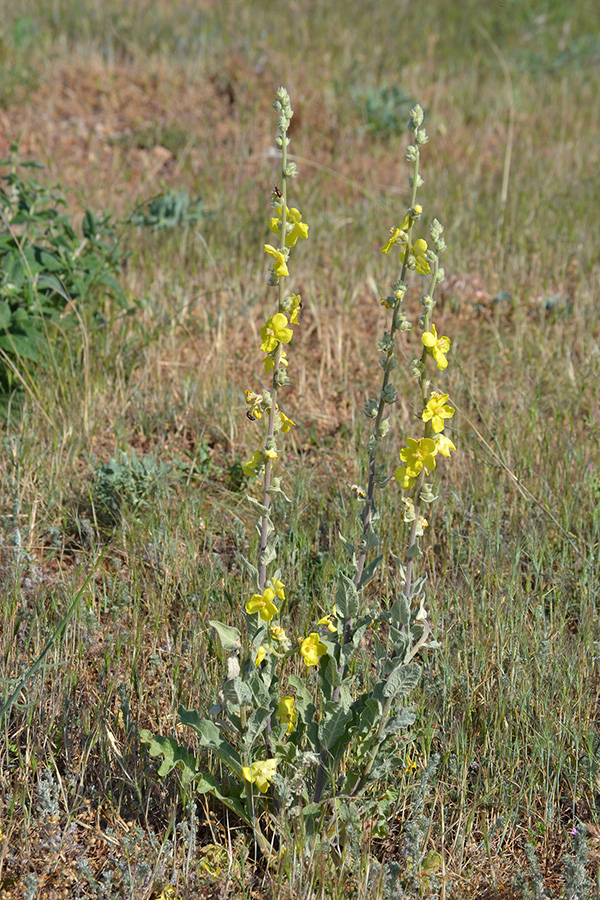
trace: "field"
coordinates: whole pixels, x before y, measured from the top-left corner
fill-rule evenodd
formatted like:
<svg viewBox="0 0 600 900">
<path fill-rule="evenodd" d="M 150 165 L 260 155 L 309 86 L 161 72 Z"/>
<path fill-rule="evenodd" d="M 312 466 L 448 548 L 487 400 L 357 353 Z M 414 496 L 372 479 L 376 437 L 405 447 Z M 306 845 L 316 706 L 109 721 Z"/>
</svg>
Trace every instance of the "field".
<svg viewBox="0 0 600 900">
<path fill-rule="evenodd" d="M 5 6 L 0 24 L 0 157 L 5 177 L 18 158 L 45 166 L 17 171 L 47 192 L 59 184 L 79 251 L 85 210 L 109 216 L 115 280 L 54 317 L 42 333 L 52 350 L 39 357 L 2 354 L 0 605 L 0 900 L 15 898 L 362 898 L 387 896 L 375 873 L 391 862 L 414 873 L 388 896 L 505 899 L 575 896 L 569 860 L 576 854 L 594 885 L 600 856 L 600 361 L 598 212 L 600 197 L 600 6 L 592 0 L 477 3 L 310 0 L 267 6 L 254 0 L 134 0 L 23 0 Z M 270 195 L 280 178 L 272 103 L 280 83 L 289 89 L 293 108 L 291 158 L 299 165 L 292 198 L 310 224 L 310 238 L 295 250 L 293 289 L 302 295 L 301 326 L 292 344 L 294 385 L 284 410 L 299 425 L 286 436 L 285 485 L 293 503 L 281 510 L 279 561 L 288 591 L 284 621 L 299 635 L 331 606 L 331 585 L 345 558 L 337 537 L 357 510 L 349 486 L 365 478 L 367 427 L 360 408 L 381 377 L 376 346 L 387 313 L 380 302 L 399 273 L 380 249 L 408 206 L 406 121 L 416 101 L 423 105 L 430 141 L 421 149 L 425 219 L 442 221 L 448 246 L 436 320 L 453 345 L 444 387 L 456 409 L 451 433 L 458 450 L 443 474 L 422 547 L 430 617 L 440 648 L 423 654 L 423 678 L 411 696 L 418 717 L 400 746 L 408 764 L 392 776 L 397 798 L 384 823 L 365 817 L 361 835 L 334 865 L 301 856 L 274 866 L 254 859 L 249 831 L 204 794 L 196 802 L 174 774 L 162 779 L 139 734 L 144 728 L 196 746 L 177 718 L 178 704 L 207 713 L 221 684 L 225 658 L 207 621 L 238 622 L 249 584 L 238 559 L 256 544 L 243 464 L 257 448 L 242 390 L 262 377 L 259 328 L 270 311 L 265 256 Z M 383 546 L 399 549 L 407 539 L 395 489 L 382 500 Z M 402 401 L 383 457 L 391 473 L 414 415 Z M 420 863 L 407 862 L 406 823 L 419 822 Z M 387 602 L 393 586 L 384 572 L 367 590 Z M 12 284 L 1 271 L 2 303 Z"/>
</svg>

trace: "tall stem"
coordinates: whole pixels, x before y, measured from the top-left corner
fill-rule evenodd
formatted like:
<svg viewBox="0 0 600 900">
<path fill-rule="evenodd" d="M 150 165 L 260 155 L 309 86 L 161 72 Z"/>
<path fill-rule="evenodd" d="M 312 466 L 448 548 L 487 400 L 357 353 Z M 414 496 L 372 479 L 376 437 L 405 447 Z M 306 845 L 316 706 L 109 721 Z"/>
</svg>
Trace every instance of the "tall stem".
<svg viewBox="0 0 600 900">
<path fill-rule="evenodd" d="M 281 219 L 279 249 L 283 251 L 285 247 L 287 216 L 287 149 L 284 132 L 283 137 L 282 156 Z M 282 349 L 279 343 L 275 353 L 271 391 L 272 404 L 270 409 L 267 432 L 267 442 L 273 438 L 278 395 L 278 378 Z M 258 571 L 260 592 L 264 591 L 266 580 L 267 566 L 262 560 L 262 556 L 267 547 L 269 515 L 266 513 L 261 516 L 261 527 L 259 551 L 259 562 Z M 270 491 L 273 465 L 273 461 L 268 457 L 265 466 L 263 481 L 263 506 L 269 511 L 272 501 Z M 282 311 L 284 295 L 284 287 L 283 278 L 280 276 L 278 286 L 278 312 Z"/>
</svg>

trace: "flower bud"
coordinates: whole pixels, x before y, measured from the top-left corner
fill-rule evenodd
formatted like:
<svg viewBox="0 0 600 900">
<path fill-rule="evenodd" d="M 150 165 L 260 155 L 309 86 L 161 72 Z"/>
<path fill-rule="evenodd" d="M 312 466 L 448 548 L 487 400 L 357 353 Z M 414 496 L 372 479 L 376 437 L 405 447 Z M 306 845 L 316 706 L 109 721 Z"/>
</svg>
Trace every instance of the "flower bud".
<svg viewBox="0 0 600 900">
<path fill-rule="evenodd" d="M 384 418 L 381 422 L 378 429 L 378 437 L 380 438 L 384 437 L 388 434 L 390 427 L 389 418 Z"/>
<path fill-rule="evenodd" d="M 291 380 L 288 376 L 285 368 L 281 367 L 276 371 L 275 376 L 275 387 L 279 388 L 283 387 L 291 383 Z"/>
<path fill-rule="evenodd" d="M 419 495 L 421 501 L 427 504 L 430 504 L 436 500 L 437 496 L 433 494 L 433 485 L 429 483 L 424 483 L 421 491 Z"/>
<path fill-rule="evenodd" d="M 376 349 L 380 352 L 387 353 L 394 349 L 394 341 L 389 332 L 385 332 L 382 338 L 378 344 Z"/>
<path fill-rule="evenodd" d="M 395 388 L 389 382 L 381 393 L 381 397 L 384 403 L 391 404 L 397 401 L 397 394 Z"/>
<path fill-rule="evenodd" d="M 410 364 L 410 371 L 412 376 L 416 378 L 420 378 L 425 372 L 425 367 L 421 360 L 417 358 L 412 360 Z"/>
<path fill-rule="evenodd" d="M 440 239 L 444 230 L 443 226 L 441 224 L 437 218 L 434 218 L 430 226 L 430 233 L 433 241 L 436 241 Z"/>
<path fill-rule="evenodd" d="M 410 125 L 414 128 L 419 128 L 422 124 L 424 120 L 424 112 L 420 104 L 416 104 L 410 111 Z"/>
<path fill-rule="evenodd" d="M 370 398 L 366 402 L 363 408 L 363 412 L 367 418 L 376 418 L 378 410 L 378 404 L 376 400 Z"/>
</svg>

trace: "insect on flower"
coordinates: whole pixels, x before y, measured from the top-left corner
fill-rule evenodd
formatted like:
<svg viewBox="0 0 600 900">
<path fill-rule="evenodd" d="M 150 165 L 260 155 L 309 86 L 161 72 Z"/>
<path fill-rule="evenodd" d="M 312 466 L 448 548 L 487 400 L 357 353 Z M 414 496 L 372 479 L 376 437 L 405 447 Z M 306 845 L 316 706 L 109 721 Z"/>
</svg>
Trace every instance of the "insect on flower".
<svg viewBox="0 0 600 900">
<path fill-rule="evenodd" d="M 252 422 L 256 421 L 256 416 L 253 415 L 250 410 L 247 410 L 246 413 L 246 417 Z"/>
<path fill-rule="evenodd" d="M 278 186 L 274 183 L 273 184 L 273 189 L 272 193 L 276 196 L 277 199 L 281 199 L 283 195 L 281 191 Z"/>
</svg>

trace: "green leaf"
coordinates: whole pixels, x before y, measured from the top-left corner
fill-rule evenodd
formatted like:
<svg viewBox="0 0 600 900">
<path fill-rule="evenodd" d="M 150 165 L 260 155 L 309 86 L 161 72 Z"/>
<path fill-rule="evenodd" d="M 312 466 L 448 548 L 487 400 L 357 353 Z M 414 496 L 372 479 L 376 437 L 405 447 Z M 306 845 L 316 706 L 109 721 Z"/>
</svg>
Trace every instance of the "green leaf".
<svg viewBox="0 0 600 900">
<path fill-rule="evenodd" d="M 356 730 L 357 735 L 364 738 L 379 720 L 381 715 L 381 703 L 374 698 L 370 697 L 366 701 L 364 706 L 359 715 Z"/>
<path fill-rule="evenodd" d="M 409 547 L 406 551 L 405 555 L 408 560 L 418 557 L 422 555 L 419 545 L 415 543 Z"/>
<path fill-rule="evenodd" d="M 378 547 L 379 543 L 379 539 L 377 533 L 373 527 L 369 525 L 362 539 L 359 544 L 360 549 L 368 551 Z"/>
<path fill-rule="evenodd" d="M 247 679 L 247 683 L 252 693 L 252 704 L 258 707 L 262 706 L 267 708 L 270 707 L 271 700 L 271 696 L 268 689 L 259 672 L 256 668 Z"/>
<path fill-rule="evenodd" d="M 281 486 L 281 476 L 273 477 L 268 491 L 272 494 L 276 493 L 282 496 L 288 503 L 292 502 L 282 489 Z"/>
<path fill-rule="evenodd" d="M 338 664 L 336 660 L 329 655 L 325 655 L 320 658 L 319 672 L 322 694 L 326 700 L 332 700 L 335 688 L 341 683 L 341 677 L 338 668 Z"/>
<path fill-rule="evenodd" d="M 0 348 L 22 358 L 36 362 L 40 359 L 39 343 L 39 339 L 30 334 L 26 335 L 10 332 L 7 334 L 0 335 Z"/>
<path fill-rule="evenodd" d="M 201 745 L 215 753 L 238 777 L 242 779 L 242 765 L 238 751 L 227 742 L 222 734 L 214 723 L 209 720 L 202 719 L 195 710 L 188 710 L 180 705 L 178 712 L 181 722 L 190 727 L 199 735 Z"/>
<path fill-rule="evenodd" d="M 410 604 L 404 593 L 400 593 L 396 599 L 390 610 L 390 617 L 391 621 L 396 627 L 409 625 L 410 619 Z"/>
<path fill-rule="evenodd" d="M 337 701 L 329 701 L 324 704 L 322 711 L 322 717 L 318 731 L 321 749 L 331 750 L 342 737 L 346 736 L 348 742 L 351 738 L 348 726 L 352 718 L 352 713 L 348 710 L 344 710 L 341 704 Z"/>
<path fill-rule="evenodd" d="M 259 560 L 261 565 L 267 566 L 277 558 L 276 541 L 269 541 L 266 549 L 259 554 Z"/>
<path fill-rule="evenodd" d="M 55 254 L 41 247 L 34 247 L 33 249 L 38 272 L 39 271 L 43 270 L 47 272 L 63 272 L 65 268 L 65 264 L 61 258 Z"/>
<path fill-rule="evenodd" d="M 359 597 L 357 589 L 353 581 L 342 573 L 340 573 L 336 595 L 336 607 L 338 615 L 345 619 L 353 618 L 358 615 L 359 609 Z"/>
<path fill-rule="evenodd" d="M 339 538 L 342 544 L 348 553 L 353 565 L 356 565 L 356 548 L 355 543 L 348 540 L 343 536 L 340 531 Z"/>
<path fill-rule="evenodd" d="M 98 223 L 96 217 L 87 207 L 82 224 L 82 230 L 84 237 L 90 240 L 94 240 L 98 231 Z"/>
<path fill-rule="evenodd" d="M 39 290 L 48 290 L 61 296 L 67 303 L 71 301 L 71 296 L 66 290 L 62 283 L 56 276 L 52 275 L 40 274 L 37 282 Z"/>
<path fill-rule="evenodd" d="M 259 735 L 263 732 L 270 717 L 270 709 L 263 707 L 254 710 L 252 714 L 248 718 L 246 730 L 244 734 L 244 743 L 247 749 L 250 749 Z"/>
<path fill-rule="evenodd" d="M 388 675 L 383 690 L 384 697 L 400 697 L 406 695 L 418 685 L 421 675 L 421 666 L 414 664 L 405 665 L 401 659 Z"/>
<path fill-rule="evenodd" d="M 0 300 L 0 329 L 4 330 L 9 328 L 10 323 L 11 319 L 11 310 L 9 305 L 5 300 Z"/>
<path fill-rule="evenodd" d="M 222 690 L 224 695 L 228 702 L 241 706 L 247 706 L 252 704 L 253 697 L 251 687 L 242 680 L 240 676 L 227 680 L 223 686 Z"/>
<path fill-rule="evenodd" d="M 397 715 L 389 719 L 384 729 L 383 736 L 385 736 L 398 733 L 413 725 L 416 720 L 416 710 L 412 707 L 403 707 Z"/>
<path fill-rule="evenodd" d="M 291 675 L 288 680 L 288 686 L 295 692 L 296 698 L 296 706 L 300 720 L 305 723 L 308 728 L 312 725 L 316 725 L 313 721 L 316 709 L 312 695 L 301 678 L 295 675 Z"/>
<path fill-rule="evenodd" d="M 416 579 L 410 591 L 411 599 L 417 598 L 424 588 L 426 582 L 428 577 L 427 573 L 423 573 L 418 579 Z"/>
<path fill-rule="evenodd" d="M 183 784 L 188 785 L 197 775 L 198 760 L 184 748 L 173 738 L 155 735 L 143 728 L 140 732 L 140 741 L 149 746 L 149 752 L 152 757 L 162 756 L 163 760 L 157 773 L 162 777 L 168 775 L 174 767 L 180 766 Z"/>
<path fill-rule="evenodd" d="M 269 508 L 260 503 L 257 499 L 248 494 L 247 493 L 246 498 L 250 505 L 261 517 L 265 516 L 269 517 Z"/>
<path fill-rule="evenodd" d="M 209 620 L 209 624 L 215 629 L 219 638 L 222 647 L 225 652 L 230 653 L 237 651 L 241 649 L 241 636 L 239 630 L 234 627 L 225 625 L 225 624 L 216 620 Z"/>
<path fill-rule="evenodd" d="M 238 553 L 237 556 L 238 561 L 242 564 L 253 583 L 257 592 L 259 589 L 259 580 L 258 569 L 245 557 L 240 553 Z"/>
<path fill-rule="evenodd" d="M 364 567 L 358 586 L 359 590 L 363 589 L 373 578 L 376 571 L 383 559 L 383 555 L 379 555 L 370 562 L 369 564 Z"/>
</svg>

